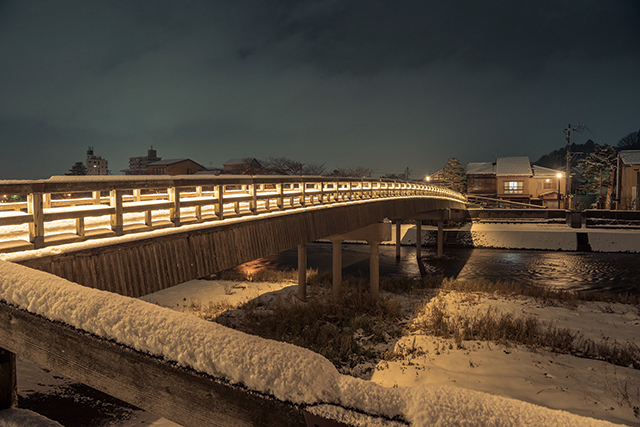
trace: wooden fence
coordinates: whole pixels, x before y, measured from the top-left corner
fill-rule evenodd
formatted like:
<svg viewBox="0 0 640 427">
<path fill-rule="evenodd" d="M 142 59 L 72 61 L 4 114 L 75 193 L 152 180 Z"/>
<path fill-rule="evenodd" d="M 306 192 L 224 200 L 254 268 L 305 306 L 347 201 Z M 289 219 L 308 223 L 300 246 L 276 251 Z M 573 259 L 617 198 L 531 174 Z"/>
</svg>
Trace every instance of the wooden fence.
<svg viewBox="0 0 640 427">
<path fill-rule="evenodd" d="M 178 227 L 185 224 L 219 220 L 280 210 L 369 199 L 423 195 L 465 202 L 465 196 L 445 188 L 418 182 L 408 182 L 378 179 L 335 178 L 299 176 L 222 176 L 210 177 L 189 175 L 172 177 L 130 177 L 118 176 L 96 177 L 53 177 L 47 180 L 23 181 L 0 181 L 0 193 L 4 195 L 19 195 L 27 201 L 0 204 L 0 235 L 6 227 L 20 225 L 29 226 L 24 238 L 4 239 L 0 242 L 0 252 L 21 251 L 98 238 L 115 236 L 167 227 Z M 75 220 L 75 226 L 61 232 L 49 227 L 54 221 Z M 87 226 L 86 218 L 98 218 L 103 221 L 94 221 L 91 228 Z"/>
</svg>

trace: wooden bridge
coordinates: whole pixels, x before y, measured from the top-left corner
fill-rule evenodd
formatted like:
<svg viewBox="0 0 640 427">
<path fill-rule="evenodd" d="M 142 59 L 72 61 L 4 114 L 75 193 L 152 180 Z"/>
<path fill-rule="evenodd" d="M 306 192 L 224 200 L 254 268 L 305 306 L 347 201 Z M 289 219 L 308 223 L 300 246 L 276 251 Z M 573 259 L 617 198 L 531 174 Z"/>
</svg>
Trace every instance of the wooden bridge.
<svg viewBox="0 0 640 427">
<path fill-rule="evenodd" d="M 0 183 L 0 194 L 22 194 L 27 202 L 0 203 L 0 224 L 4 241 L 0 243 L 3 259 L 46 271 L 80 284 L 136 297 L 298 246 L 303 252 L 305 243 L 333 236 L 334 243 L 350 238 L 348 233 L 388 219 L 445 218 L 446 209 L 465 209 L 465 196 L 444 188 L 417 182 L 400 182 L 391 180 L 289 176 L 238 176 L 204 177 L 190 175 L 174 177 L 53 177 L 47 180 Z M 364 237 L 366 241 L 380 244 L 380 230 Z"/>
<path fill-rule="evenodd" d="M 46 272 L 79 284 L 132 297 L 143 295 L 274 253 L 298 246 L 301 271 L 306 271 L 306 243 L 322 238 L 332 239 L 334 249 L 334 293 L 339 296 L 339 249 L 341 240 L 355 238 L 369 240 L 372 250 L 372 269 L 377 268 L 377 245 L 390 234 L 383 219 L 436 219 L 443 223 L 451 209 L 465 209 L 465 197 L 447 189 L 419 183 L 380 180 L 313 177 L 207 177 L 185 176 L 180 177 L 55 177 L 48 180 L 0 182 L 0 195 L 22 195 L 27 201 L 0 204 L 0 253 L 0 291 L 9 292 L 0 297 L 0 365 L 0 409 L 16 405 L 15 354 L 25 357 L 140 407 L 186 425 L 322 425 L 322 420 L 306 411 L 304 405 L 287 402 L 204 373 L 176 366 L 173 355 L 163 354 L 150 355 L 126 342 L 119 342 L 79 325 L 66 325 L 30 303 L 23 307 L 11 283 L 17 276 L 31 297 L 52 299 L 44 294 L 55 290 L 57 277 L 46 279 Z M 100 299 L 75 289 L 78 299 L 68 304 L 94 304 Z M 149 335 L 143 330 L 130 329 L 134 340 Z M 306 279 L 303 273 L 298 279 L 303 300 Z M 138 319 L 138 308 L 122 315 Z M 126 299 L 106 306 L 117 307 L 128 304 Z M 21 264 L 15 272 L 6 261 Z M 186 341 L 202 336 L 194 331 Z M 30 274 L 25 266 L 43 271 Z"/>
</svg>

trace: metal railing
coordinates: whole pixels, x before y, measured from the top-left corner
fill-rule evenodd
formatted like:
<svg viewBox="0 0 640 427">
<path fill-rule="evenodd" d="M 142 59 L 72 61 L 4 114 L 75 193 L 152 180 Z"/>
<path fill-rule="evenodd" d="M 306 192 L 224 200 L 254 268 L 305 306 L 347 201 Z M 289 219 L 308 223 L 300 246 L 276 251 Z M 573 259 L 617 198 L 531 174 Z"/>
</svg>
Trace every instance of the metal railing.
<svg viewBox="0 0 640 427">
<path fill-rule="evenodd" d="M 178 227 L 185 224 L 219 220 L 281 210 L 381 198 L 422 196 L 442 198 L 466 203 L 466 196 L 446 188 L 417 182 L 376 179 L 341 178 L 313 176 L 204 176 L 189 175 L 169 177 L 144 176 L 55 177 L 45 180 L 21 181 L 0 181 L 0 194 L 25 196 L 26 201 L 0 204 L 0 252 L 27 250 L 103 237 L 120 236 L 128 233 L 146 231 L 166 227 Z M 29 227 L 24 232 L 25 238 L 12 240 L 6 229 L 15 226 Z M 75 222 L 75 229 L 69 224 L 50 228 L 53 222 L 63 220 Z M 99 219 L 91 221 L 92 228 L 86 226 L 85 218 Z"/>
</svg>

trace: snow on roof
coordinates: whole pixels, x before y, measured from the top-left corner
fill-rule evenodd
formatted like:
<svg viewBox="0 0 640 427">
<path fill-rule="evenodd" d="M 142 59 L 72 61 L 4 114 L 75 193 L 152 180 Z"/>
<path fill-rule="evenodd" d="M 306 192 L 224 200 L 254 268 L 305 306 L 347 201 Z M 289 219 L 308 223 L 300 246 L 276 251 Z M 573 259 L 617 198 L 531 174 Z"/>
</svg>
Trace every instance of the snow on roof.
<svg viewBox="0 0 640 427">
<path fill-rule="evenodd" d="M 525 156 L 519 157 L 503 157 L 497 158 L 496 165 L 496 175 L 524 175 L 531 176 L 532 174 L 529 158 Z"/>
<path fill-rule="evenodd" d="M 633 165 L 640 164 L 640 150 L 621 150 L 620 153 L 620 157 L 623 162 L 628 165 Z"/>
<path fill-rule="evenodd" d="M 495 164 L 491 162 L 476 162 L 474 163 L 469 163 L 467 166 L 467 174 L 495 174 Z"/>
<path fill-rule="evenodd" d="M 8 262 L 0 261 L 0 300 L 25 310 L 130 347 L 232 382 L 244 385 L 252 390 L 273 395 L 280 400 L 302 405 L 328 404 L 357 409 L 366 413 L 402 418 L 415 426 L 436 425 L 550 426 L 557 425 L 582 427 L 613 425 L 605 422 L 516 400 L 450 386 L 426 386 L 387 388 L 371 382 L 340 374 L 327 359 L 307 349 L 246 334 L 215 323 L 139 300 L 79 285 L 50 274 Z"/>
<path fill-rule="evenodd" d="M 551 177 L 556 178 L 558 173 L 563 173 L 563 171 L 559 170 L 552 169 L 536 165 L 532 165 L 533 173 L 534 176 L 539 177 Z"/>
</svg>

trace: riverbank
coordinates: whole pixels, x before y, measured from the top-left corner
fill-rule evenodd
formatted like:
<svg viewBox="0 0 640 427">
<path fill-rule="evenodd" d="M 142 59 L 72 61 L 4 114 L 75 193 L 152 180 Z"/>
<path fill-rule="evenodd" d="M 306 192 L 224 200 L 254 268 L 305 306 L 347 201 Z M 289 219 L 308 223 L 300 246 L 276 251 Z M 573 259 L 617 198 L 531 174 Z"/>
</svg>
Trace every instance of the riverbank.
<svg viewBox="0 0 640 427">
<path fill-rule="evenodd" d="M 445 244 L 449 245 L 482 248 L 537 250 L 601 252 L 620 253 L 640 253 L 640 230 L 629 228 L 573 228 L 565 224 L 527 223 L 510 224 L 506 223 L 477 223 L 466 224 L 458 228 L 449 228 L 444 231 Z M 402 224 L 401 233 L 401 245 L 415 245 L 418 240 L 415 225 L 409 224 Z M 435 246 L 437 241 L 437 227 L 423 225 L 421 241 L 424 246 Z M 395 244 L 395 230 L 391 240 L 382 244 Z"/>
<path fill-rule="evenodd" d="M 513 399 L 516 405 L 526 402 L 541 408 L 549 408 L 619 424 L 636 425 L 639 419 L 640 395 L 640 371 L 630 366 L 621 366 L 567 352 L 556 352 L 543 345 L 531 346 L 520 343 L 516 337 L 500 340 L 495 340 L 457 334 L 447 337 L 424 326 L 434 319 L 445 319 L 452 324 L 462 325 L 462 317 L 481 319 L 489 312 L 496 317 L 510 317 L 516 323 L 521 320 L 537 324 L 540 330 L 558 329 L 597 342 L 628 344 L 636 349 L 640 343 L 635 332 L 640 322 L 640 313 L 637 306 L 620 303 L 554 299 L 547 296 L 526 296 L 501 292 L 484 292 L 447 289 L 401 288 L 390 289 L 380 294 L 387 305 L 400 307 L 401 316 L 392 323 L 405 331 L 399 336 L 378 322 L 371 324 L 358 317 L 359 326 L 349 325 L 345 336 L 352 337 L 349 346 L 356 355 L 348 360 L 357 362 L 338 365 L 339 371 L 388 387 L 424 387 L 439 386 L 454 387 L 464 395 L 465 391 L 477 391 Z M 295 299 L 296 289 L 294 283 L 234 282 L 214 280 L 209 281 L 194 281 L 144 297 L 147 301 L 216 321 L 220 317 L 242 329 L 243 318 L 261 318 L 261 323 L 270 324 L 267 318 L 272 315 L 279 324 L 288 323 L 288 307 L 298 314 L 306 306 L 309 313 L 331 296 L 330 289 L 317 285 L 310 286 L 310 298 L 306 304 Z M 453 424 L 466 416 L 447 413 Z M 322 318 L 323 329 L 329 327 L 326 319 Z M 510 425 L 505 419 L 499 425 Z"/>
</svg>

